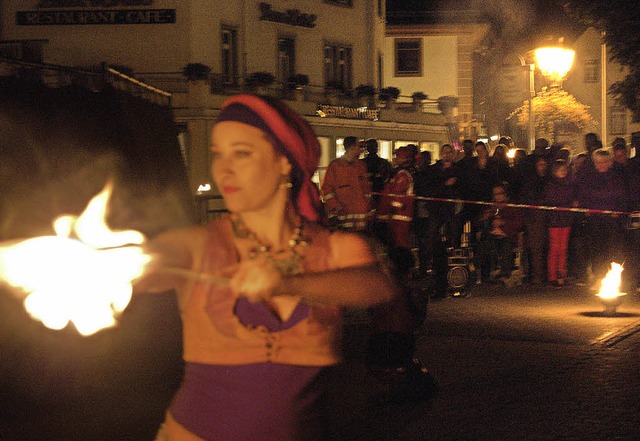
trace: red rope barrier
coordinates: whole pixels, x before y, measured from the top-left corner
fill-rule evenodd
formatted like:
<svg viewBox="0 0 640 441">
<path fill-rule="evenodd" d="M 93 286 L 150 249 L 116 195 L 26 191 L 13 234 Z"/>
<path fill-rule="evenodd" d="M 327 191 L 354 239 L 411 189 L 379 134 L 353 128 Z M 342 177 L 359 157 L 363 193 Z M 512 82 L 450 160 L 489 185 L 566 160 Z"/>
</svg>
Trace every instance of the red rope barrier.
<svg viewBox="0 0 640 441">
<path fill-rule="evenodd" d="M 456 199 L 425 197 L 413 195 L 390 194 L 386 194 L 374 192 L 373 195 L 384 195 L 392 197 L 411 197 L 417 200 L 422 200 L 440 202 L 460 203 L 482 205 L 531 209 L 537 209 L 551 211 L 562 211 L 591 214 L 601 214 L 615 216 L 627 216 L 635 212 L 627 212 L 608 210 L 591 209 L 572 207 L 562 207 L 548 206 L 525 204 L 503 203 Z"/>
</svg>

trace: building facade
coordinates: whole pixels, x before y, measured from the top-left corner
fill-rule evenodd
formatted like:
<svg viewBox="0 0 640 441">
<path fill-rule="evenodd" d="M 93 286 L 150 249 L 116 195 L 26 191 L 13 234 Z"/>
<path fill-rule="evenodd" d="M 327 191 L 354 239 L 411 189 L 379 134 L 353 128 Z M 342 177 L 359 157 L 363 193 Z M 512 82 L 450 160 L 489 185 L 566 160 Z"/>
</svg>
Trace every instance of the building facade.
<svg viewBox="0 0 640 441">
<path fill-rule="evenodd" d="M 640 137 L 640 124 L 633 122 L 631 112 L 622 105 L 609 92 L 610 87 L 616 82 L 624 79 L 626 72 L 622 66 L 609 60 L 600 32 L 593 28 L 587 28 L 570 42 L 564 41 L 564 46 L 575 51 L 574 61 L 565 78 L 557 85 L 575 97 L 578 102 L 588 106 L 588 111 L 594 123 L 581 133 L 556 133 L 557 142 L 562 142 L 575 153 L 584 150 L 584 135 L 589 132 L 596 133 L 606 147 L 610 147 L 614 139 L 622 136 L 629 145 L 633 137 Z M 532 86 L 529 75 L 529 63 L 535 63 L 534 49 L 526 52 L 508 54 L 501 66 L 500 87 L 500 103 L 506 111 L 505 116 L 529 99 L 531 86 L 537 94 L 544 87 L 554 87 L 551 81 L 540 72 L 540 68 L 536 64 Z M 507 132 L 522 145 L 527 145 L 527 128 L 516 127 L 516 118 L 508 120 Z"/>
<path fill-rule="evenodd" d="M 440 145 L 451 140 L 446 117 L 437 109 L 379 108 L 375 93 L 384 83 L 383 68 L 385 61 L 385 0 L 274 0 L 267 2 L 252 0 L 217 1 L 189 0 L 29 0 L 1 2 L 0 56 L 86 69 L 110 66 L 140 81 L 171 93 L 173 112 L 181 131 L 181 144 L 193 191 L 209 183 L 209 134 L 222 102 L 230 94 L 250 90 L 277 96 L 286 100 L 312 124 L 323 148 L 321 169 L 340 153 L 342 139 L 349 135 L 380 140 L 382 156 L 391 157 L 395 148 L 412 142 L 437 153 Z M 188 65 L 195 74 L 188 80 L 183 73 Z"/>
<path fill-rule="evenodd" d="M 640 136 L 640 124 L 632 121 L 631 112 L 619 103 L 608 91 L 613 83 L 623 80 L 626 74 L 622 66 L 609 60 L 600 32 L 593 28 L 588 28 L 574 43 L 572 47 L 576 52 L 575 58 L 570 77 L 563 83 L 563 87 L 575 96 L 577 100 L 589 106 L 591 115 L 596 121 L 594 132 L 598 133 L 605 146 L 611 146 L 614 139 L 620 137 L 624 138 L 629 145 L 632 136 L 636 137 Z"/>
</svg>

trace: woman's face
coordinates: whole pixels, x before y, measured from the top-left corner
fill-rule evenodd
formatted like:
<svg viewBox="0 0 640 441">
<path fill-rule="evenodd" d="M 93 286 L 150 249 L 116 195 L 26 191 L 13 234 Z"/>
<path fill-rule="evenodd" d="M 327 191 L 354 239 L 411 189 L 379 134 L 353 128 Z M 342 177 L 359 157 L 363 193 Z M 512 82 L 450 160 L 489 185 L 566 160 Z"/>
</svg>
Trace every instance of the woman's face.
<svg viewBox="0 0 640 441">
<path fill-rule="evenodd" d="M 283 175 L 289 175 L 292 167 L 286 157 L 277 154 L 272 142 L 267 134 L 261 130 L 250 125 L 234 121 L 224 121 L 215 125 L 212 130 L 211 143 L 211 153 L 212 157 L 211 172 L 214 180 L 225 201 L 227 208 L 232 212 L 255 211 L 266 208 L 272 204 L 280 197 L 286 198 L 286 192 L 280 188 Z"/>
</svg>

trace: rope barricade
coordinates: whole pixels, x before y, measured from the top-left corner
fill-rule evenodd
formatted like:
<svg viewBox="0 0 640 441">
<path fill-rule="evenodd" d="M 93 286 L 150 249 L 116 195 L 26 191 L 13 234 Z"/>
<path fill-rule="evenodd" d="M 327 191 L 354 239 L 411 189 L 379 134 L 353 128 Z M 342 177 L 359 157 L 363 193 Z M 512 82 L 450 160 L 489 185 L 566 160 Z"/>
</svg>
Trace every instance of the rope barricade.
<svg viewBox="0 0 640 441">
<path fill-rule="evenodd" d="M 504 207 L 512 207 L 516 208 L 535 209 L 550 211 L 563 211 L 590 214 L 599 214 L 615 216 L 636 216 L 640 212 L 630 212 L 582 208 L 572 207 L 563 207 L 510 203 L 501 203 L 489 201 L 481 201 L 430 197 L 426 197 L 413 195 L 389 194 L 373 192 L 372 195 L 382 195 L 390 197 L 409 197 L 420 200 L 439 202 L 459 203 L 481 205 Z"/>
</svg>

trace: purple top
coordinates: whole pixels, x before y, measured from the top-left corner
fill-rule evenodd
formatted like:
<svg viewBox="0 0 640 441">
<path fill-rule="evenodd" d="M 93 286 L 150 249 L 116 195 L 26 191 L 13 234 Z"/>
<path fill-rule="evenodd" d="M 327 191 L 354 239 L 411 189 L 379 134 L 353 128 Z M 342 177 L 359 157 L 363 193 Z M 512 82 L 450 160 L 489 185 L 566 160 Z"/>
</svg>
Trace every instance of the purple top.
<svg viewBox="0 0 640 441">
<path fill-rule="evenodd" d="M 319 392 L 301 394 L 320 372 L 323 367 L 278 364 L 268 362 L 248 365 L 212 365 L 196 363 L 186 363 L 183 383 L 172 404 L 171 412 L 174 419 L 199 437 L 223 441 L 262 440 L 294 441 L 299 438 L 296 434 L 298 415 L 312 407 L 319 396 Z M 245 298 L 239 298 L 234 311 L 243 325 L 264 326 L 272 333 L 290 328 L 309 315 L 309 306 L 302 302 L 298 304 L 289 319 L 283 322 L 263 303 L 251 303 Z"/>
</svg>

